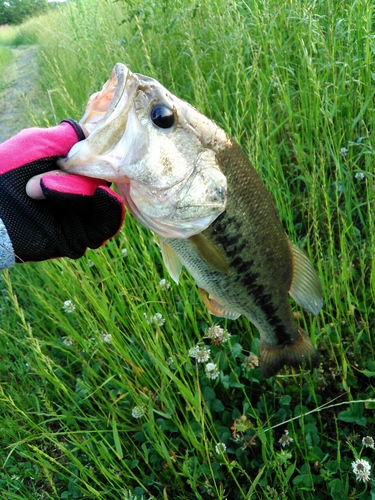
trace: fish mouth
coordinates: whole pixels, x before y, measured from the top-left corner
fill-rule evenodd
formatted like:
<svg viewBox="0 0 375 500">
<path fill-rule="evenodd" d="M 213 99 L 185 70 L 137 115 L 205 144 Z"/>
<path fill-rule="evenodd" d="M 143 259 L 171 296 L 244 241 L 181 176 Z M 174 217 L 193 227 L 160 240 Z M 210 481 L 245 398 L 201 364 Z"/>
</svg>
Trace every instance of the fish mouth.
<svg viewBox="0 0 375 500">
<path fill-rule="evenodd" d="M 109 78 L 100 91 L 94 93 L 90 97 L 86 107 L 85 112 L 79 123 L 85 127 L 87 131 L 91 134 L 95 128 L 103 122 L 109 119 L 111 115 L 118 105 L 125 90 L 126 86 L 127 76 L 129 72 L 128 68 L 123 63 L 117 63 L 114 67 Z"/>
<path fill-rule="evenodd" d="M 79 122 L 89 134 L 86 139 L 75 144 L 66 157 L 58 161 L 58 165 L 62 170 L 95 178 L 105 179 L 112 182 L 119 179 L 119 162 L 115 159 L 117 152 L 117 148 L 125 134 L 129 114 L 133 105 L 134 96 L 139 83 L 137 76 L 133 73 L 122 63 L 116 63 L 109 78 L 100 91 L 93 94 L 89 99 L 83 116 Z M 127 181 L 121 176 L 123 182 Z"/>
</svg>

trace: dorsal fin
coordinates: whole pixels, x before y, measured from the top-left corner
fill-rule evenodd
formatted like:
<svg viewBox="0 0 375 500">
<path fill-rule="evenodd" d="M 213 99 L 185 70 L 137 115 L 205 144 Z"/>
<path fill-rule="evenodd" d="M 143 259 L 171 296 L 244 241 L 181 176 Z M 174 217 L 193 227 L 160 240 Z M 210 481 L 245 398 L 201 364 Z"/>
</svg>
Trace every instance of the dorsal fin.
<svg viewBox="0 0 375 500">
<path fill-rule="evenodd" d="M 166 243 L 162 240 L 160 240 L 160 246 L 163 259 L 165 265 L 172 279 L 178 284 L 182 268 L 182 264 L 178 256 L 172 248 Z"/>
<path fill-rule="evenodd" d="M 317 315 L 323 304 L 323 294 L 320 280 L 313 266 L 305 253 L 290 241 L 293 263 L 293 274 L 291 286 L 289 292 L 295 301 L 302 307 L 315 315 Z"/>
<path fill-rule="evenodd" d="M 193 245 L 207 264 L 217 271 L 225 274 L 229 274 L 229 268 L 224 258 L 220 253 L 207 239 L 201 232 L 200 234 L 194 235 L 188 238 Z"/>
</svg>

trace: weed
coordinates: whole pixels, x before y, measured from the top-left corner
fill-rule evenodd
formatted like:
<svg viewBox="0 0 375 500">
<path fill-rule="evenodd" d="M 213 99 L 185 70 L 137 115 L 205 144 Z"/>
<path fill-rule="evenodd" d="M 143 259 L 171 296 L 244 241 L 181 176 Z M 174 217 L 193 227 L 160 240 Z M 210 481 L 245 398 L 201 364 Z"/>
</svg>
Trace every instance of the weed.
<svg viewBox="0 0 375 500">
<path fill-rule="evenodd" d="M 321 367 L 310 373 L 285 369 L 276 377 L 264 380 L 257 365 L 259 339 L 245 318 L 214 322 L 201 303 L 192 279 L 183 273 L 180 285 L 163 281 L 168 279 L 155 237 L 128 216 L 122 232 L 104 247 L 77 261 L 64 260 L 19 266 L 3 273 L 0 283 L 2 316 L 0 342 L 1 409 L 0 490 L 3 498 L 71 498 L 276 499 L 367 499 L 375 496 L 374 448 L 363 444 L 374 438 L 375 361 L 372 333 L 375 322 L 374 141 L 374 5 L 368 0 L 319 1 L 231 0 L 124 2 L 78 0 L 31 23 L 41 47 L 40 69 L 46 96 L 48 124 L 69 116 L 79 118 L 89 95 L 101 87 L 117 60 L 126 63 L 132 70 L 155 77 L 178 96 L 191 102 L 230 133 L 248 154 L 275 199 L 284 226 L 291 239 L 305 250 L 316 266 L 324 286 L 325 307 L 315 319 L 296 308 L 299 321 L 321 353 Z"/>
</svg>

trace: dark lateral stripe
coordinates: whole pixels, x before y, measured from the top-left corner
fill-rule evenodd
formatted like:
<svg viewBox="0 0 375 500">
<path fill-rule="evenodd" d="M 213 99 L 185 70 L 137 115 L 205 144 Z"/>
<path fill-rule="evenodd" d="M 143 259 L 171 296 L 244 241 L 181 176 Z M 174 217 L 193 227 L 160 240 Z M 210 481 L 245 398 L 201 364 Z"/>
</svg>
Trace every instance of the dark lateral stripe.
<svg viewBox="0 0 375 500">
<path fill-rule="evenodd" d="M 273 330 L 277 340 L 277 345 L 287 345 L 291 343 L 290 333 L 286 330 L 284 325 L 277 313 L 277 309 L 273 306 L 272 297 L 269 293 L 266 293 L 263 285 L 256 282 L 259 278 L 259 274 L 250 271 L 250 265 L 248 271 L 243 274 L 241 278 L 241 283 L 244 287 L 250 296 L 254 298 L 254 304 L 260 308 L 267 318 L 268 324 L 273 327 Z"/>
<path fill-rule="evenodd" d="M 238 272 L 238 274 L 245 275 L 246 275 L 249 269 L 250 268 L 251 268 L 254 263 L 253 259 L 249 261 L 245 261 L 239 256 L 238 255 L 231 263 L 231 264 Z"/>
<path fill-rule="evenodd" d="M 238 279 L 245 289 L 248 295 L 252 297 L 256 306 L 259 307 L 267 318 L 267 321 L 272 328 L 279 346 L 291 344 L 291 337 L 277 313 L 277 310 L 273 304 L 271 295 L 265 291 L 264 286 L 259 282 L 260 276 L 256 271 L 252 271 L 254 264 L 253 259 L 245 260 L 241 257 L 241 253 L 248 243 L 242 237 L 241 226 L 235 218 L 229 217 L 227 213 L 223 213 L 213 224 L 213 231 L 215 235 L 215 241 L 222 245 L 228 257 L 231 261 L 230 266 L 236 269 L 238 275 Z M 228 230 L 230 225 L 230 232 Z"/>
<path fill-rule="evenodd" d="M 227 231 L 229 226 L 240 233 L 241 225 L 236 219 L 236 218 L 228 216 L 229 215 L 225 212 L 219 216 L 214 222 L 213 225 L 213 229 L 216 235 L 217 234 L 223 234 Z"/>
<path fill-rule="evenodd" d="M 237 245 L 233 245 L 233 246 L 226 249 L 226 253 L 229 258 L 233 259 L 238 255 L 245 249 L 247 244 L 246 241 L 242 241 L 242 243 L 240 242 L 239 241 Z"/>
<path fill-rule="evenodd" d="M 252 297 L 256 306 L 259 307 L 267 318 L 267 322 L 272 326 L 278 345 L 287 345 L 291 343 L 290 333 L 286 330 L 282 322 L 277 313 L 277 310 L 273 304 L 271 295 L 265 291 L 264 286 L 259 282 L 260 276 L 259 274 L 251 270 L 254 265 L 254 261 L 252 259 L 248 260 L 243 260 L 237 251 L 236 245 L 233 245 L 231 249 L 232 254 L 237 255 L 233 260 L 232 256 L 230 266 L 236 269 L 240 283 L 243 285 L 248 295 Z M 225 249 L 227 246 L 228 241 L 233 239 L 217 235 L 215 240 L 223 245 Z"/>
</svg>

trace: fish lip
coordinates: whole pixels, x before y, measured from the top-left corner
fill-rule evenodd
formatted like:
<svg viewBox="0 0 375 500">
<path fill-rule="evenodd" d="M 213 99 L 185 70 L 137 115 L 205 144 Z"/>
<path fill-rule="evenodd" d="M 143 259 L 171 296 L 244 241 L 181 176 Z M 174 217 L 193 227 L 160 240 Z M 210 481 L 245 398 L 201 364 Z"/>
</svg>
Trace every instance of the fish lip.
<svg viewBox="0 0 375 500">
<path fill-rule="evenodd" d="M 105 114 L 103 117 L 102 121 L 106 121 L 116 108 L 120 101 L 126 89 L 127 78 L 130 72 L 128 68 L 122 63 L 118 62 L 114 67 L 112 71 L 115 75 L 117 79 L 117 81 L 115 93 Z"/>
<path fill-rule="evenodd" d="M 126 84 L 130 71 L 122 62 L 117 62 L 114 67 L 109 78 L 100 91 L 93 94 L 89 100 L 84 114 L 79 122 L 82 125 L 88 130 L 90 135 L 95 130 L 103 123 L 110 118 L 120 102 L 123 95 L 126 90 Z M 92 114 L 97 112 L 94 105 L 90 110 L 90 101 L 94 96 L 98 100 L 105 99 L 110 91 L 107 87 L 112 83 L 115 87 L 115 91 L 111 100 L 110 101 L 106 110 L 102 117 L 98 121 L 93 124 L 92 121 Z"/>
</svg>

